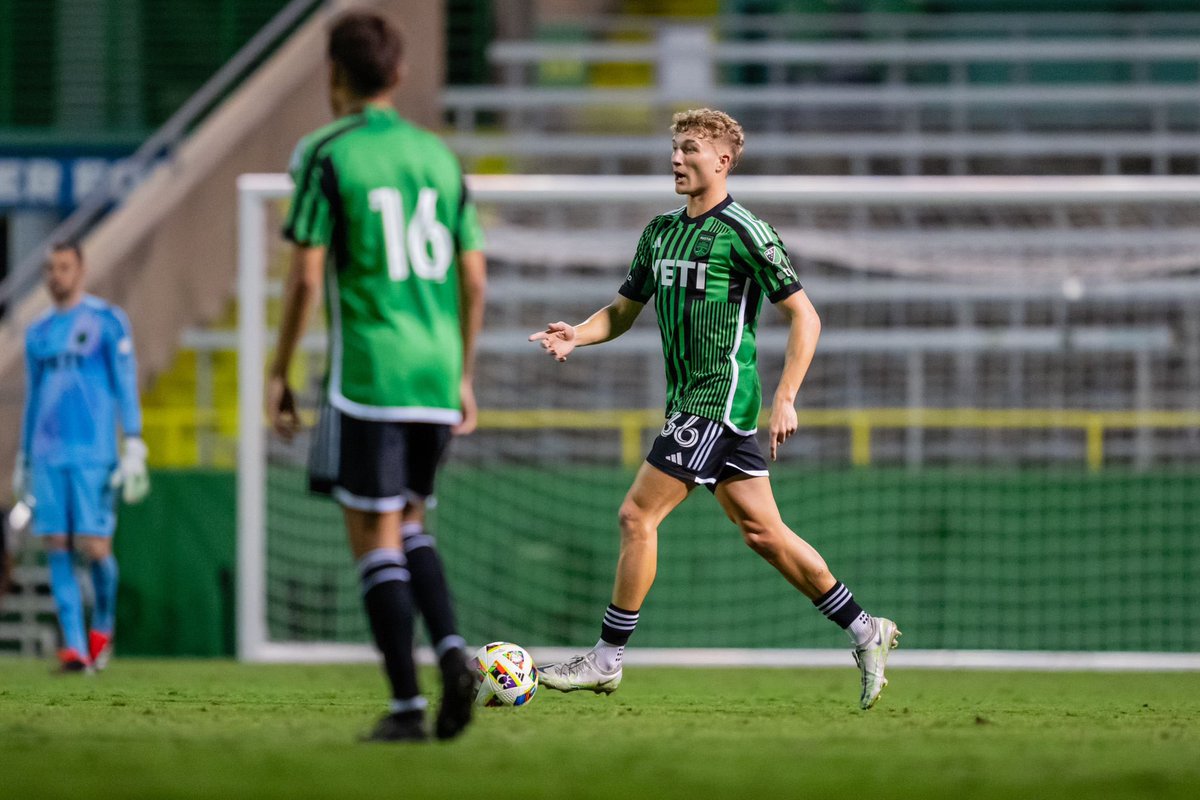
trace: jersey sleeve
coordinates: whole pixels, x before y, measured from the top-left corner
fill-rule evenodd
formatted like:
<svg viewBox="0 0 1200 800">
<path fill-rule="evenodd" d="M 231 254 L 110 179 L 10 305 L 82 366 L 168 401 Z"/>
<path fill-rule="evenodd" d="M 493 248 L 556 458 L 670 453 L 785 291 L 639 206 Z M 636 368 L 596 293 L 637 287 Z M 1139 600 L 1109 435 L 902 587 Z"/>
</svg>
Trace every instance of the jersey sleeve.
<svg viewBox="0 0 1200 800">
<path fill-rule="evenodd" d="M 768 225 L 757 220 L 755 231 L 739 230 L 733 245 L 738 261 L 749 273 L 751 278 L 757 283 L 770 302 L 776 303 L 801 290 L 802 286 L 785 248 L 776 231 Z"/>
<path fill-rule="evenodd" d="M 619 294 L 637 302 L 644 304 L 655 294 L 656 286 L 652 260 L 653 254 L 652 242 L 657 224 L 657 218 L 645 228 L 639 240 L 628 275 L 618 290 Z"/>
<path fill-rule="evenodd" d="M 26 333 L 25 359 L 26 363 L 26 380 L 24 416 L 22 430 L 21 448 L 27 463 L 32 455 L 32 449 L 33 430 L 36 423 L 41 394 L 42 370 L 37 359 L 33 356 L 32 331 Z"/>
<path fill-rule="evenodd" d="M 290 171 L 294 184 L 291 204 L 283 231 L 284 238 L 300 246 L 324 246 L 329 244 L 331 235 L 331 218 L 329 201 L 322 186 L 325 170 L 329 168 L 319 157 L 319 143 L 306 144 L 306 140 L 301 140 L 291 160 Z"/>
<path fill-rule="evenodd" d="M 469 195 L 465 182 L 462 189 L 457 245 L 459 252 L 480 251 L 484 249 L 485 241 L 477 210 Z"/>
<path fill-rule="evenodd" d="M 124 436 L 142 436 L 142 417 L 137 388 L 137 369 L 131 329 L 127 316 L 121 309 L 113 307 L 106 323 L 104 346 L 114 393 L 118 405 L 120 422 Z"/>
</svg>

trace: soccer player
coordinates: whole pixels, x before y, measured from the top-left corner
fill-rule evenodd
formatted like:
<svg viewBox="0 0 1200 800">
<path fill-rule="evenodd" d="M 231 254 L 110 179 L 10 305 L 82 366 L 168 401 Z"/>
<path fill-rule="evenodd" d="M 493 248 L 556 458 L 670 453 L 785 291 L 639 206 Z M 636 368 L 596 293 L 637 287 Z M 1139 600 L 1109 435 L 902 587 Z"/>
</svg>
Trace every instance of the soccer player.
<svg viewBox="0 0 1200 800">
<path fill-rule="evenodd" d="M 64 243 L 53 246 L 46 265 L 46 283 L 54 307 L 31 325 L 26 334 L 26 397 L 22 440 L 14 472 L 14 496 L 33 509 L 33 533 L 42 538 L 48 553 L 52 587 L 64 643 L 58 655 L 64 672 L 84 672 L 105 667 L 112 649 L 118 570 L 111 544 L 116 522 L 114 493 L 119 487 L 126 503 L 139 503 L 150 489 L 146 466 L 147 449 L 141 438 L 141 411 L 137 393 L 135 353 L 128 320 L 121 309 L 84 292 L 85 264 L 78 244 Z M 83 602 L 73 567 L 72 541 L 89 559 L 95 599 L 90 631 L 85 635 Z M 117 450 L 117 422 L 125 439 L 119 460 Z"/>
<path fill-rule="evenodd" d="M 473 384 L 474 343 L 482 323 L 486 271 L 480 227 L 455 157 L 437 137 L 400 118 L 389 99 L 401 76 L 401 34 L 384 18 L 371 12 L 349 12 L 331 27 L 328 45 L 330 101 L 338 120 L 301 140 L 292 163 L 295 188 L 283 235 L 294 244 L 277 350 L 268 383 L 268 411 L 277 434 L 289 440 L 300 427 L 286 373 L 306 323 L 312 299 L 324 288 L 330 342 L 324 398 L 309 462 L 310 489 L 332 495 L 342 508 L 350 548 L 358 565 L 366 612 L 393 693 L 390 707 L 368 738 L 378 741 L 424 740 L 424 700 L 419 691 L 413 656 L 413 603 L 424 618 L 442 670 L 443 694 L 434 732 L 442 740 L 458 735 L 470 721 L 474 684 L 456 622 L 443 566 L 425 522 L 426 503 L 433 494 L 436 472 L 452 435 L 471 433 L 477 421 Z"/>
<path fill-rule="evenodd" d="M 786 358 L 769 416 L 770 457 L 798 428 L 794 400 L 812 359 L 820 329 L 819 318 L 803 289 L 775 230 L 728 196 L 726 178 L 737 163 L 745 142 L 741 126 L 724 112 L 701 108 L 673 116 L 672 165 L 676 193 L 686 196 L 685 206 L 655 217 L 641 234 L 629 273 L 613 301 L 576 326 L 557 321 L 529 337 L 561 363 L 578 347 L 608 342 L 627 331 L 648 301 L 654 299 L 666 362 L 667 420 L 619 509 L 621 544 L 612 599 L 604 614 L 600 639 L 589 653 L 541 669 L 541 684 L 562 691 L 585 689 L 609 694 L 620 685 L 622 653 L 638 622 L 639 611 L 656 575 L 657 527 L 697 484 L 710 490 L 751 547 L 815 604 L 818 610 L 849 633 L 862 677 L 861 708 L 872 707 L 886 683 L 885 664 L 901 633 L 893 621 L 865 613 L 814 548 L 791 531 L 779 516 L 764 458 L 754 438 L 761 405 L 755 343 L 757 319 L 764 295 L 790 322 Z"/>
</svg>

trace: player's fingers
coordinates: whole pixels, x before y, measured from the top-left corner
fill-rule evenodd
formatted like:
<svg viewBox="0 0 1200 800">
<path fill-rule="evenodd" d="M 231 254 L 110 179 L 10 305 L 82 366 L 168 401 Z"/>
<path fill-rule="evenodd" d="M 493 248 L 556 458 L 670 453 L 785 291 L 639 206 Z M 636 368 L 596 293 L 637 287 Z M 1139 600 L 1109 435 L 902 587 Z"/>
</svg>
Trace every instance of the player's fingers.
<svg viewBox="0 0 1200 800">
<path fill-rule="evenodd" d="M 528 341 L 535 341 L 544 340 L 550 335 L 548 331 L 539 331 L 532 334 L 528 337 Z"/>
</svg>

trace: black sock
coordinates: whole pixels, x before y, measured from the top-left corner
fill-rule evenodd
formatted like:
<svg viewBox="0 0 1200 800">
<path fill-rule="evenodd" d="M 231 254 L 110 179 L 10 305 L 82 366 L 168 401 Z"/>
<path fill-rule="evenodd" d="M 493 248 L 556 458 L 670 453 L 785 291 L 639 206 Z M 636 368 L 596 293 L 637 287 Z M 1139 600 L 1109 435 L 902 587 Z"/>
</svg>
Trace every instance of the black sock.
<svg viewBox="0 0 1200 800">
<path fill-rule="evenodd" d="M 638 611 L 631 611 L 620 608 L 610 603 L 606 610 L 602 625 L 601 638 L 605 643 L 615 646 L 623 646 L 627 644 L 636 626 L 639 616 Z"/>
<path fill-rule="evenodd" d="M 404 564 L 403 554 L 397 549 L 381 548 L 368 552 L 358 563 L 366 611 L 376 645 L 383 656 L 385 671 L 392 688 L 393 710 L 416 710 L 423 705 L 420 698 L 413 653 L 413 614 L 408 571 Z"/>
<path fill-rule="evenodd" d="M 411 590 L 417 608 L 425 620 L 431 642 L 439 659 L 450 649 L 465 647 L 465 642 L 458 632 L 451 596 L 443 565 L 433 536 L 427 532 L 423 524 L 409 522 L 402 526 L 403 541 L 408 568 L 411 575 Z"/>
<path fill-rule="evenodd" d="M 848 588 L 839 581 L 826 593 L 811 602 L 829 619 L 845 630 L 864 613 Z"/>
</svg>

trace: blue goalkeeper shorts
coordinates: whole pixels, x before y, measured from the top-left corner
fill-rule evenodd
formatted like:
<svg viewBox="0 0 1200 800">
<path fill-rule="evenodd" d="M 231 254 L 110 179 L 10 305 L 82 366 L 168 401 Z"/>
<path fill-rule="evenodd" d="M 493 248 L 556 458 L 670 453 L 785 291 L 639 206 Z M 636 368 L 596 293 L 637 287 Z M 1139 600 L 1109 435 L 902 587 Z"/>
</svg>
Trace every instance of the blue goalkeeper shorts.
<svg viewBox="0 0 1200 800">
<path fill-rule="evenodd" d="M 32 529 L 35 535 L 70 534 L 101 536 L 112 536 L 116 524 L 116 495 L 110 484 L 113 467 L 80 466 L 40 467 L 35 465 L 32 471 L 34 505 Z"/>
</svg>

